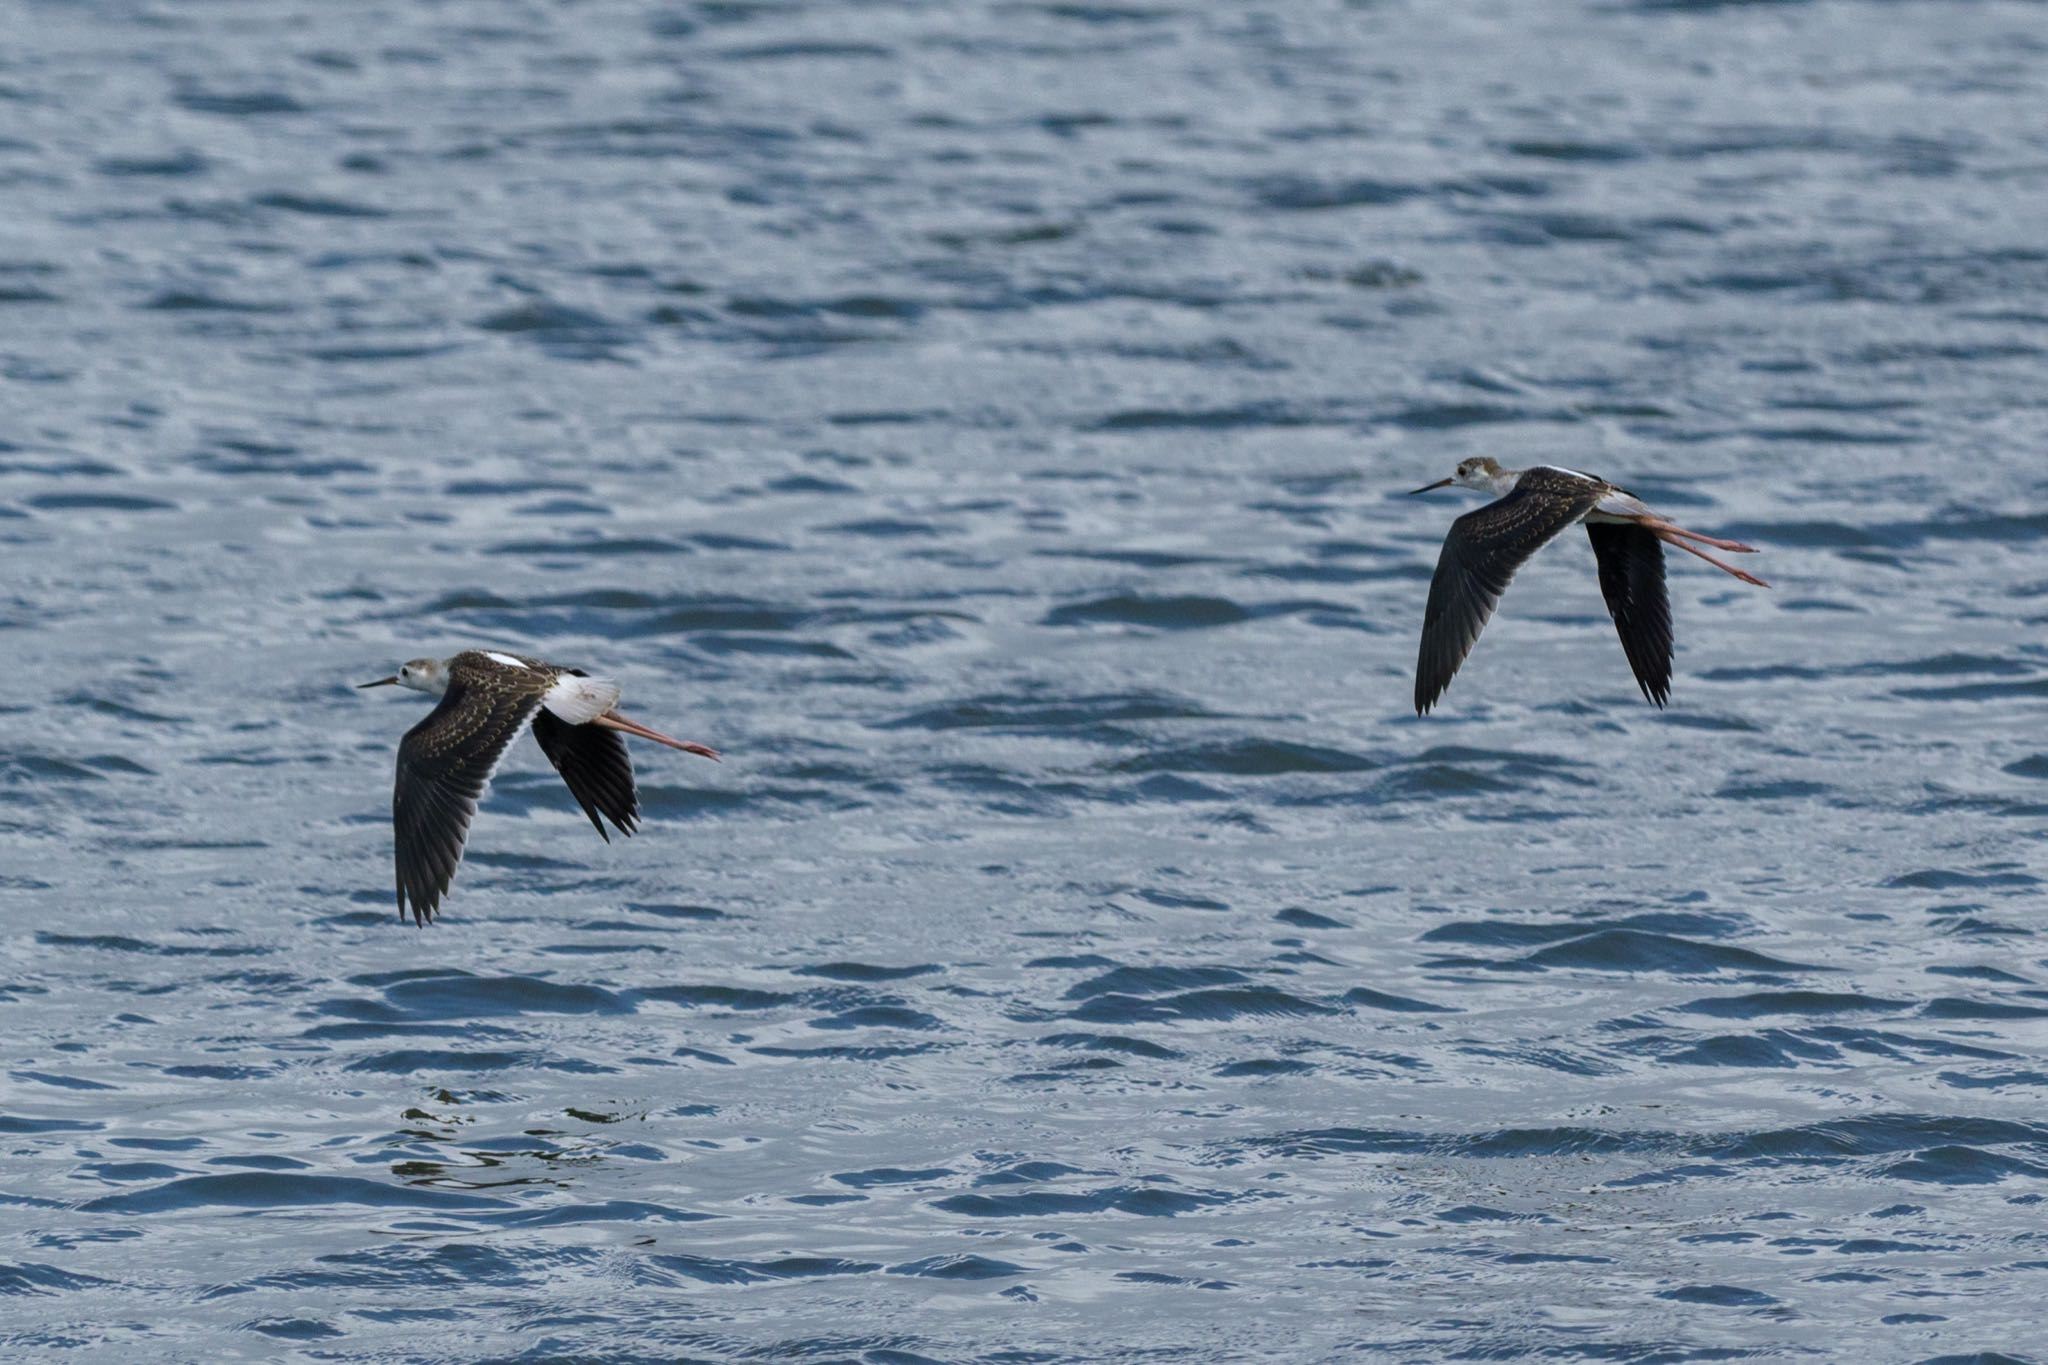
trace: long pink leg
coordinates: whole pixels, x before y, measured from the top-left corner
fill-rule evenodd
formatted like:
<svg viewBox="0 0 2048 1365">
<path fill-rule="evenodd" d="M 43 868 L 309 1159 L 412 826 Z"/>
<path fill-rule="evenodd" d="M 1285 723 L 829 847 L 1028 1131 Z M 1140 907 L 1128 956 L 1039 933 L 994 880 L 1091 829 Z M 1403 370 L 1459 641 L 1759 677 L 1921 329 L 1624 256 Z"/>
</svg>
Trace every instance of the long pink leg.
<svg viewBox="0 0 2048 1365">
<path fill-rule="evenodd" d="M 597 716 L 592 723 L 631 734 L 686 752 L 718 761 L 720 757 L 718 752 L 704 745 L 680 741 L 624 717 L 615 712 Z"/>
<path fill-rule="evenodd" d="M 1659 531 L 1666 531 L 1689 540 L 1727 551 L 1746 553 L 1758 553 L 1756 548 L 1740 542 L 1715 538 L 1692 531 L 1660 518 L 1651 518 L 1641 523 Z"/>
<path fill-rule="evenodd" d="M 1761 579 L 1719 560 L 1672 534 L 1669 528 L 1650 523 L 1644 524 L 1662 541 L 1696 556 L 1744 582 L 1761 587 L 1770 587 L 1768 583 Z"/>
</svg>

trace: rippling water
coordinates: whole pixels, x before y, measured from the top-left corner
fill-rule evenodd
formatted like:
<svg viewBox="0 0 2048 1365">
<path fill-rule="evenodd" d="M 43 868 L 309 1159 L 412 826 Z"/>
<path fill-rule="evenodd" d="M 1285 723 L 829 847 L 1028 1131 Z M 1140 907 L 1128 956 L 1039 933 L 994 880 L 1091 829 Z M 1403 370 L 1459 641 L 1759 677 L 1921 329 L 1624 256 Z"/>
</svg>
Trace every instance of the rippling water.
<svg viewBox="0 0 2048 1365">
<path fill-rule="evenodd" d="M 0 779 L 0 1344 L 9 1356 L 932 1360 L 1924 1358 L 2034 1348 L 2048 1247 L 2048 945 L 2042 942 L 2048 514 L 2048 44 L 2038 3 L 923 3 L 108 3 L 18 5 L 0 59 Z M 404 657 L 476 644 L 515 648 L 621 676 L 633 715 L 728 752 L 721 767 L 642 747 L 643 835 L 603 845 L 530 743 L 501 772 L 441 925 L 403 927 L 390 904 L 388 795 L 393 746 L 425 699 L 349 689 Z M 1399 496 L 1475 452 L 1594 468 L 1705 530 L 1758 543 L 1770 593 L 1674 562 L 1680 657 L 1670 711 L 1638 700 L 1577 536 L 1532 563 L 1437 716 L 1411 715 L 1408 677 L 1428 574 L 1456 499 Z"/>
</svg>

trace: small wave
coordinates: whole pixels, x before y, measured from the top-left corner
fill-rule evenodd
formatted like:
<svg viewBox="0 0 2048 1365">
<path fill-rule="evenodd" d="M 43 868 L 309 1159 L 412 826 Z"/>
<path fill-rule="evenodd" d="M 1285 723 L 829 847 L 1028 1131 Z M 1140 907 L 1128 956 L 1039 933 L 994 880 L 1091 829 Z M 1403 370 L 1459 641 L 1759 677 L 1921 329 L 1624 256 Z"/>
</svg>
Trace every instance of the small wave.
<svg viewBox="0 0 2048 1365">
<path fill-rule="evenodd" d="M 1734 1308 L 1750 1308 L 1776 1306 L 1780 1301 L 1768 1293 L 1744 1287 L 1713 1284 L 1709 1285 L 1688 1285 L 1658 1292 L 1655 1297 L 1675 1302 Z"/>
<path fill-rule="evenodd" d="M 1715 792 L 1716 799 L 1747 801 L 1810 799 L 1831 794 L 1836 790 L 1826 784 L 1796 779 L 1781 779 L 1766 781 L 1728 783 Z"/>
<path fill-rule="evenodd" d="M 836 1182 L 858 1190 L 886 1186 L 932 1183 L 956 1176 L 957 1172 L 947 1168 L 934 1168 L 910 1170 L 895 1168 L 877 1168 L 872 1170 L 835 1174 L 831 1178 Z"/>
<path fill-rule="evenodd" d="M 93 164 L 93 169 L 100 174 L 112 177 L 186 177 L 203 173 L 211 164 L 208 158 L 188 149 L 156 155 L 99 157 Z"/>
<path fill-rule="evenodd" d="M 1807 971 L 1829 971 L 1833 968 L 1793 962 L 1750 950 L 1632 929 L 1608 929 L 1541 949 L 1516 960 L 1523 965 L 1541 968 L 1574 968 L 1612 972 L 1658 971 L 1685 974 L 1713 973 L 1722 971 L 1777 974 Z"/>
<path fill-rule="evenodd" d="M 607 1200 L 594 1203 L 579 1203 L 553 1208 L 480 1215 L 468 1221 L 504 1227 L 533 1228 L 575 1226 L 597 1223 L 690 1223 L 712 1221 L 715 1216 L 641 1201 Z"/>
<path fill-rule="evenodd" d="M 546 541 L 512 541 L 493 544 L 483 550 L 484 554 L 525 558 L 567 557 L 572 558 L 688 555 L 696 552 L 686 542 L 652 537 L 609 537 L 591 530 L 575 538 Z"/>
<path fill-rule="evenodd" d="M 528 976 L 484 977 L 463 973 L 402 980 L 383 989 L 384 1000 L 404 1016 L 414 1019 L 471 1019 L 535 1013 L 578 1014 L 618 1014 L 632 1012 L 631 1001 L 596 986 L 559 983 Z"/>
<path fill-rule="evenodd" d="M 341 1205 L 457 1211 L 505 1209 L 510 1205 L 502 1199 L 352 1177 L 247 1172 L 228 1175 L 192 1176 L 149 1189 L 98 1198 L 81 1206 L 86 1212 L 151 1214 L 222 1206 L 252 1209 L 308 1208 Z"/>
<path fill-rule="evenodd" d="M 1222 1022 L 1248 1017 L 1305 1017 L 1333 1015 L 1335 1010 L 1266 985 L 1191 991 L 1161 998 L 1145 998 L 1115 993 L 1096 996 L 1071 1012 L 1068 1017 L 1088 1022 L 1126 1024 L 1192 1021 Z"/>
<path fill-rule="evenodd" d="M 1215 717 L 1197 704 L 1161 693 L 1140 692 L 1065 697 L 993 694 L 922 709 L 892 720 L 880 722 L 877 728 L 942 730 L 977 728 L 1024 733 L 1047 731 L 1084 731 L 1141 721 Z"/>
<path fill-rule="evenodd" d="M 389 211 L 374 206 L 329 197 L 286 192 L 273 192 L 254 196 L 248 201 L 254 207 L 314 217 L 374 219 L 389 217 Z"/>
<path fill-rule="evenodd" d="M 1924 1018 L 1944 1020 L 2022 1020 L 2048 1018 L 2048 1005 L 2032 1005 L 2001 1001 L 1985 1001 L 1954 997 L 1940 997 L 1926 1003 L 1920 1012 Z"/>
<path fill-rule="evenodd" d="M 737 1011 L 751 1011 L 771 1009 L 796 1003 L 801 997 L 790 993 L 718 984 L 681 984 L 672 986 L 641 987 L 628 993 L 633 1000 L 650 1000 L 686 1008 L 713 1008 Z"/>
<path fill-rule="evenodd" d="M 1254 1196 L 1217 1191 L 1192 1191 L 1155 1185 L 1120 1185 L 1086 1192 L 1042 1190 L 1012 1195 L 959 1194 L 934 1201 L 932 1207 L 948 1213 L 978 1218 L 1046 1217 L 1121 1213 L 1139 1217 L 1170 1218 L 1226 1207 Z"/>
<path fill-rule="evenodd" d="M 2042 880 L 2026 872 L 2010 869 L 2010 864 L 1969 871 L 1947 868 L 1924 869 L 1895 876 L 1884 883 L 1886 887 L 1934 890 L 2005 888 L 2030 888 L 2040 886 Z"/>
<path fill-rule="evenodd" d="M 35 936 L 37 942 L 45 945 L 70 948 L 88 948 L 100 951 L 142 954 L 171 958 L 188 957 L 230 958 L 267 955 L 267 950 L 253 946 L 239 945 L 204 946 L 184 944 L 168 944 L 136 939 L 123 935 L 70 935 L 38 930 Z"/>
<path fill-rule="evenodd" d="M 1709 936 L 1722 936 L 1739 927 L 1739 922 L 1728 917 L 1692 912 L 1649 912 L 1620 918 L 1556 922 L 1533 922 L 1505 919 L 1477 921 L 1457 921 L 1432 928 L 1421 935 L 1419 941 L 1510 947 L 1517 947 L 1562 942 L 1606 929 L 1621 929 L 1658 933 Z"/>
<path fill-rule="evenodd" d="M 144 512 L 177 510 L 176 503 L 153 497 L 105 493 L 49 493 L 29 496 L 23 500 L 29 507 L 46 512 L 79 511 Z"/>
<path fill-rule="evenodd" d="M 1910 1002 L 1873 997 L 1851 992 L 1790 991 L 1768 991 L 1735 996 L 1702 998 L 1680 1007 L 1683 1011 L 1720 1017 L 1746 1019 L 1784 1015 L 1826 1017 L 1849 1013 L 1894 1013 L 1910 1007 Z"/>
<path fill-rule="evenodd" d="M 91 1275 L 65 1270 L 51 1265 L 31 1262 L 14 1264 L 0 1262 L 0 1296 L 60 1293 L 113 1285 L 114 1281 Z"/>
<path fill-rule="evenodd" d="M 1244 972 L 1229 967 L 1121 967 L 1071 986 L 1063 996 L 1070 1000 L 1082 1000 L 1113 993 L 1148 995 L 1206 987 L 1242 984 L 1250 979 Z"/>
<path fill-rule="evenodd" d="M 822 1030 L 849 1030 L 867 1028 L 898 1029 L 916 1031 L 936 1030 L 945 1027 L 935 1016 L 897 1004 L 867 1004 L 807 1021 L 810 1028 Z"/>
<path fill-rule="evenodd" d="M 1106 415 L 1089 424 L 1088 430 L 1106 433 L 1145 432 L 1164 430 L 1228 431 L 1242 429 L 1283 428 L 1341 424 L 1345 419 L 1338 413 L 1305 409 L 1278 402 L 1256 402 L 1228 407 L 1177 409 L 1148 408 L 1123 410 Z"/>
<path fill-rule="evenodd" d="M 1755 1035 L 1725 1035 L 1703 1038 L 1683 1047 L 1668 1051 L 1661 1059 L 1668 1064 L 1751 1069 L 1796 1068 L 1804 1061 L 1842 1061 L 1842 1052 L 1831 1046 L 1802 1039 L 1795 1034 L 1780 1030 L 1767 1030 Z"/>
<path fill-rule="evenodd" d="M 1241 1078 L 1256 1078 L 1313 1073 L 1317 1069 L 1313 1064 L 1291 1059 L 1263 1058 L 1226 1063 L 1215 1068 L 1211 1073 L 1220 1078 L 1234 1079 Z"/>
<path fill-rule="evenodd" d="M 944 1280 L 975 1281 L 1015 1277 L 1028 1273 L 1024 1268 L 1013 1263 L 970 1253 L 932 1256 L 890 1267 L 886 1273 Z"/>
<path fill-rule="evenodd" d="M 2048 1153 L 2048 1128 L 2021 1122 L 1970 1117 L 1898 1113 L 1833 1120 L 1790 1128 L 1723 1133 L 1566 1127 L 1439 1134 L 1399 1130 L 1342 1127 L 1288 1132 L 1222 1143 L 1211 1149 L 1209 1161 L 1230 1166 L 1248 1159 L 1296 1158 L 1312 1160 L 1351 1156 L 1405 1155 L 1499 1159 L 1552 1158 L 1562 1156 L 1623 1156 L 1672 1157 L 1768 1165 L 1842 1163 L 1953 1147 L 1979 1150 L 2016 1147 L 2035 1154 Z M 1886 1169 L 1872 1165 L 1871 1178 L 1883 1179 Z"/>
<path fill-rule="evenodd" d="M 1107 623 L 1144 626 L 1168 630 L 1205 629 L 1252 620 L 1252 611 L 1225 599 L 1193 596 L 1158 598 L 1129 595 L 1120 595 L 1056 607 L 1042 619 L 1048 626 Z"/>
<path fill-rule="evenodd" d="M 235 117 L 255 117 L 303 113 L 308 108 L 289 94 L 281 91 L 212 92 L 198 89 L 188 89 L 175 94 L 174 99 L 179 106 L 189 111 Z"/>
<path fill-rule="evenodd" d="M 357 1073 L 397 1075 L 463 1073 L 486 1073 L 523 1070 L 543 1064 L 541 1053 L 509 1051 L 405 1049 L 372 1054 L 352 1060 L 345 1069 Z"/>
<path fill-rule="evenodd" d="M 1423 185 L 1369 178 L 1322 179 L 1296 175 L 1274 175 L 1253 180 L 1247 187 L 1256 203 L 1265 208 L 1287 211 L 1315 211 L 1360 207 L 1383 207 L 1399 204 L 1425 193 Z"/>
<path fill-rule="evenodd" d="M 901 980 L 941 972 L 943 968 L 929 963 L 902 967 L 892 967 L 852 962 L 832 962 L 802 966 L 790 970 L 793 975 L 853 982 L 879 982 Z"/>
<path fill-rule="evenodd" d="M 1456 1008 L 1409 997 L 1391 994 L 1357 986 L 1346 992 L 1343 999 L 1346 1004 L 1356 1007 L 1395 1013 L 1456 1013 Z"/>
<path fill-rule="evenodd" d="M 1990 1184 L 2015 1176 L 2039 1179 L 2048 1175 L 2048 1165 L 1966 1146 L 1942 1145 L 1923 1150 L 1907 1158 L 1884 1167 L 1882 1173 L 1892 1179 L 1949 1185 Z"/>
<path fill-rule="evenodd" d="M 757 1046 L 747 1049 L 754 1055 L 771 1058 L 799 1060 L 818 1060 L 879 1061 L 914 1056 L 938 1050 L 940 1044 L 922 1043 L 911 1045 L 836 1045 L 805 1048 L 775 1045 Z"/>
<path fill-rule="evenodd" d="M 325 1321 L 307 1318 L 273 1318 L 256 1320 L 246 1324 L 246 1329 L 274 1339 L 289 1341 L 318 1341 L 337 1338 L 346 1335 L 342 1330 Z"/>
<path fill-rule="evenodd" d="M 1382 766 L 1376 761 L 1346 751 L 1285 741 L 1245 738 L 1226 742 L 1151 752 L 1109 763 L 1106 770 L 1120 773 L 1193 772 L 1243 776 L 1274 776 L 1290 774 L 1322 774 L 1370 771 Z"/>
<path fill-rule="evenodd" d="M 1178 1060 L 1186 1054 L 1149 1040 L 1129 1037 L 1082 1032 L 1051 1034 L 1040 1041 L 1049 1046 L 1123 1054 L 1155 1060 Z"/>
</svg>

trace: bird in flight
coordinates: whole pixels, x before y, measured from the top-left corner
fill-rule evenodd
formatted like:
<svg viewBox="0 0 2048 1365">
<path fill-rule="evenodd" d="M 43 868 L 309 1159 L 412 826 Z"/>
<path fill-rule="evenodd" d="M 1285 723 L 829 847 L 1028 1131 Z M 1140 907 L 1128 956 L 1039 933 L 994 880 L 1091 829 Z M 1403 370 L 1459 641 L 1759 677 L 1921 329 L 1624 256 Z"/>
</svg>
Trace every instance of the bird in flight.
<svg viewBox="0 0 2048 1365">
<path fill-rule="evenodd" d="M 431 921 L 454 876 L 478 802 L 513 739 L 527 726 L 600 835 L 610 842 L 600 814 L 625 836 L 634 833 L 639 815 L 631 764 L 621 734 L 631 734 L 717 761 L 716 750 L 675 739 L 621 716 L 613 709 L 621 693 L 616 682 L 536 659 L 494 651 L 464 651 L 446 659 L 421 658 L 406 662 L 396 674 L 358 687 L 396 685 L 440 696 L 440 703 L 404 736 L 399 747 L 393 807 L 398 910 L 421 926 Z"/>
<path fill-rule="evenodd" d="M 1595 554 L 1600 585 L 1630 665 L 1646 699 L 1662 708 L 1671 684 L 1673 640 L 1662 549 L 1666 543 L 1694 555 L 1748 584 L 1768 588 L 1766 582 L 1703 551 L 1701 545 L 1736 553 L 1755 553 L 1755 547 L 1682 529 L 1615 484 L 1584 473 L 1541 464 L 1525 470 L 1505 469 L 1489 457 L 1463 459 L 1452 476 L 1412 491 L 1417 494 L 1452 485 L 1492 493 L 1497 500 L 1455 519 L 1444 542 L 1427 599 L 1413 695 L 1418 714 L 1426 713 L 1437 703 L 1477 640 L 1515 572 L 1534 552 L 1573 523 L 1584 523 Z"/>
</svg>

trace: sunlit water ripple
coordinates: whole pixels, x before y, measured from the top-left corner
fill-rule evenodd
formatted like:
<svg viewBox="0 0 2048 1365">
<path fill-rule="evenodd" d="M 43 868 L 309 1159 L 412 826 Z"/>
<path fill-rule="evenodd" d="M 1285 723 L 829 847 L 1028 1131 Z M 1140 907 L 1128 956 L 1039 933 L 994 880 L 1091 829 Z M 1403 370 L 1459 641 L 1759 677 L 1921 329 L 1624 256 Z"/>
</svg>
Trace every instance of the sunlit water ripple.
<svg viewBox="0 0 2048 1365">
<path fill-rule="evenodd" d="M 1929 1358 L 2034 1349 L 2048 1248 L 2048 955 L 2041 944 L 2048 596 L 2048 209 L 2042 9 L 2025 3 L 1131 4 L 148 4 L 30 5 L 0 55 L 0 728 L 0 1354 L 209 1360 L 290 1352 L 390 1359 L 1056 1360 Z M 401 928 L 388 891 L 390 757 L 422 698 L 349 689 L 406 656 L 473 644 L 514 648 L 619 674 L 633 715 L 728 752 L 724 765 L 638 750 L 647 828 L 607 847 L 523 740 L 487 801 L 443 924 Z M 1399 496 L 1475 452 L 1594 468 L 1703 529 L 1760 544 L 1769 593 L 1675 562 L 1679 658 L 1670 711 L 1636 697 L 1578 536 L 1532 563 L 1436 717 L 1409 714 L 1415 626 L 1452 499 Z"/>
</svg>

